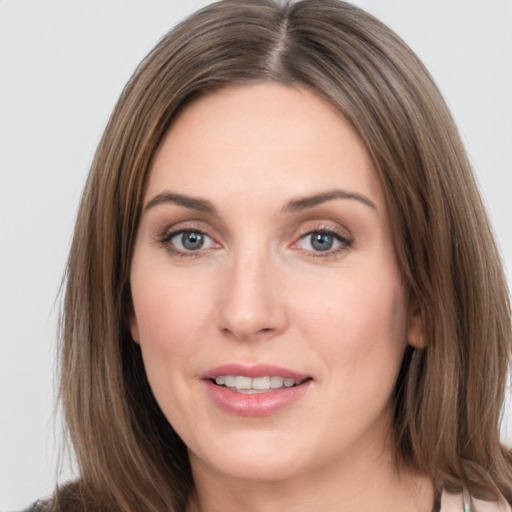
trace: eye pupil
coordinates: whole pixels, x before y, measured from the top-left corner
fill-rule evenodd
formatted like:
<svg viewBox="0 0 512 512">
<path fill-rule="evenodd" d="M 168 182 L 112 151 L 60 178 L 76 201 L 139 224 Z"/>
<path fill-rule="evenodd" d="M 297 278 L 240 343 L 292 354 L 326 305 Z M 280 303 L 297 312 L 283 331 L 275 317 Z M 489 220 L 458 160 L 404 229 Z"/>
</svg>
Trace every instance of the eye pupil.
<svg viewBox="0 0 512 512">
<path fill-rule="evenodd" d="M 315 233 L 311 235 L 311 245 L 315 250 L 320 251 L 324 251 L 328 250 L 332 248 L 334 243 L 334 236 L 324 233 Z"/>
<path fill-rule="evenodd" d="M 194 232 L 184 232 L 182 235 L 181 240 L 183 247 L 188 250 L 195 250 L 199 249 L 203 246 L 204 242 L 204 236 L 202 233 Z"/>
</svg>

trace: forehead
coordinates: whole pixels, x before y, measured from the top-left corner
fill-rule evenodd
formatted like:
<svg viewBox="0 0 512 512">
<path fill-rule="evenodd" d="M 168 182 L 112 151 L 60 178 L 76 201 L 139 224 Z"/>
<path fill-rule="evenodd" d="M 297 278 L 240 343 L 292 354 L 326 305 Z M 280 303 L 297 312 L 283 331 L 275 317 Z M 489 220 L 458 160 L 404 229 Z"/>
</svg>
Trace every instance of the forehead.
<svg viewBox="0 0 512 512">
<path fill-rule="evenodd" d="M 223 189 L 248 196 L 263 192 L 267 198 L 275 193 L 287 193 L 295 196 L 336 187 L 347 188 L 370 196 L 379 202 L 381 190 L 368 153 L 352 128 L 335 109 L 309 90 L 273 83 L 226 87 L 200 98 L 185 108 L 177 117 L 160 145 L 152 164 L 147 196 L 156 194 L 166 187 L 197 195 L 203 192 L 214 196 Z"/>
</svg>

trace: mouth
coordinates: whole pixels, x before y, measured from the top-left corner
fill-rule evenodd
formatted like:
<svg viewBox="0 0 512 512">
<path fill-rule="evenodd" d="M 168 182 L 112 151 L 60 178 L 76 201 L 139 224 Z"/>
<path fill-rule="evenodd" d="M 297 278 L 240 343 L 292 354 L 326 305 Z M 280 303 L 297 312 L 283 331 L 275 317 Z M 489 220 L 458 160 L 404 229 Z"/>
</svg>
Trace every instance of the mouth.
<svg viewBox="0 0 512 512">
<path fill-rule="evenodd" d="M 289 377 L 285 377 L 277 375 L 270 376 L 252 377 L 240 375 L 220 375 L 210 380 L 214 385 L 226 388 L 236 393 L 253 394 L 266 393 L 283 389 L 295 387 L 300 385 L 310 378 L 302 378 L 296 379 Z"/>
<path fill-rule="evenodd" d="M 214 404 L 224 411 L 233 415 L 249 417 L 264 417 L 278 412 L 287 408 L 307 394 L 314 380 L 312 376 L 286 368 L 270 364 L 246 365 L 235 363 L 216 367 L 202 374 L 201 378 L 206 385 L 208 395 Z"/>
</svg>

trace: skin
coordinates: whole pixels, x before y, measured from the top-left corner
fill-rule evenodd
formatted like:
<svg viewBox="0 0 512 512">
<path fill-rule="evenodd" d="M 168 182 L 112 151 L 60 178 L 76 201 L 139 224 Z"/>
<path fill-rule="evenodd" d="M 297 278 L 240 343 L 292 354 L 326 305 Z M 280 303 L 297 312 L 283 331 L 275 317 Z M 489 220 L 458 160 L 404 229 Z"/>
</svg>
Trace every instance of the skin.
<svg viewBox="0 0 512 512">
<path fill-rule="evenodd" d="M 187 445 L 197 489 L 188 510 L 217 511 L 298 511 L 431 510 L 433 497 L 429 479 L 394 465 L 390 433 L 393 389 L 407 343 L 420 348 L 423 343 L 423 327 L 414 300 L 410 300 L 397 265 L 383 192 L 367 152 L 345 120 L 311 92 L 278 84 L 266 83 L 226 88 L 195 101 L 178 116 L 153 159 L 132 265 L 131 282 L 134 310 L 131 320 L 132 339 L 140 344 L 150 385 L 165 416 Z M 278 365 L 309 376 L 308 388 L 299 399 L 269 416 L 245 417 L 222 410 L 208 395 L 202 374 L 212 368 L 227 363 Z M 337 189 L 350 193 L 299 209 L 286 208 L 290 201 Z M 161 198 L 169 192 L 208 201 L 217 211 L 204 211 Z M 180 229 L 205 233 L 205 244 L 198 250 L 184 250 Z M 312 244 L 311 233 L 327 230 L 335 234 L 333 249 L 318 252 Z"/>
</svg>

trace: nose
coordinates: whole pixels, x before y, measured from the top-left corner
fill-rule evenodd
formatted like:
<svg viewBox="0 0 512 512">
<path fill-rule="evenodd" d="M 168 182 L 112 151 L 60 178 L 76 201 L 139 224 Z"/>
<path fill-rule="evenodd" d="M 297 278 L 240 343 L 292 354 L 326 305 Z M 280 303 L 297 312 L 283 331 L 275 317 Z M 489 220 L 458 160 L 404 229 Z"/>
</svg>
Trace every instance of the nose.
<svg viewBox="0 0 512 512">
<path fill-rule="evenodd" d="M 276 264 L 268 254 L 256 254 L 252 253 L 232 258 L 227 274 L 222 284 L 221 299 L 218 312 L 218 327 L 226 335 L 241 341 L 272 338 L 285 331 L 288 321 L 286 308 L 283 296 L 283 287 L 278 275 L 279 271 Z"/>
</svg>

